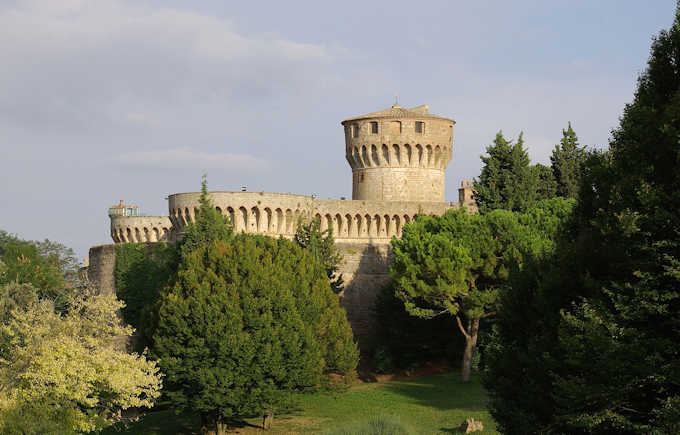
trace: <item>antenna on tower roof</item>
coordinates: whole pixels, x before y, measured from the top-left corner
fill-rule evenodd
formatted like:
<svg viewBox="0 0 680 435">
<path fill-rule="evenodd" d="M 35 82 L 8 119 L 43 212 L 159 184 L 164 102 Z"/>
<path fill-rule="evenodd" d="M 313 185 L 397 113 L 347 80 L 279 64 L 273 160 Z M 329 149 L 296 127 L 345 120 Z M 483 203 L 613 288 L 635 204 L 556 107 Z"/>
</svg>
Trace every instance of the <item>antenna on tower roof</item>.
<svg viewBox="0 0 680 435">
<path fill-rule="evenodd" d="M 392 107 L 392 108 L 396 108 L 400 107 L 398 103 L 398 95 L 395 95 L 395 102 L 393 106 Z"/>
</svg>

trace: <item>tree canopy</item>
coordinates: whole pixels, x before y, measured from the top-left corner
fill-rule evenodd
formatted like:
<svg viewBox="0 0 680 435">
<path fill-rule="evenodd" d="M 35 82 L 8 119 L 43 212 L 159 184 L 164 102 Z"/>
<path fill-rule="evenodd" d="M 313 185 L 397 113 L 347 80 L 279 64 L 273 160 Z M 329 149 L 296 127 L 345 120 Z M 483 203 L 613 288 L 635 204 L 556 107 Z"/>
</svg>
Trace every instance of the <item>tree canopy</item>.
<svg viewBox="0 0 680 435">
<path fill-rule="evenodd" d="M 405 225 L 402 238 L 393 242 L 394 260 L 390 272 L 395 284 L 396 294 L 404 303 L 406 310 L 414 316 L 430 318 L 442 315 L 454 315 L 460 330 L 466 340 L 462 374 L 464 381 L 469 378 L 471 361 L 476 344 L 481 319 L 494 315 L 500 292 L 508 278 L 511 269 L 520 267 L 525 256 L 537 256 L 552 248 L 556 221 L 564 220 L 571 209 L 571 202 L 559 198 L 540 203 L 538 207 L 524 215 L 504 210 L 496 210 L 484 215 L 466 213 L 463 209 L 450 210 L 442 216 L 422 216 L 410 224 Z"/>
<path fill-rule="evenodd" d="M 132 327 L 121 325 L 117 312 L 124 305 L 111 295 L 89 293 L 68 295 L 68 309 L 64 314 L 56 311 L 53 302 L 48 299 L 37 300 L 37 291 L 28 284 L 13 283 L 2 289 L 0 300 L 3 306 L 0 351 L 0 432 L 8 434 L 41 433 L 79 433 L 99 430 L 121 419 L 120 411 L 133 407 L 150 407 L 160 394 L 161 378 L 155 363 L 142 356 L 121 350 L 120 342 L 132 334 Z"/>
<path fill-rule="evenodd" d="M 322 264 L 325 270 L 332 289 L 334 293 L 340 293 L 343 288 L 343 282 L 342 275 L 338 275 L 338 265 L 343 258 L 335 246 L 332 226 L 321 232 L 321 221 L 318 216 L 307 223 L 300 221 L 298 222 L 294 240 L 299 246 L 309 251 L 313 258 Z"/>
<path fill-rule="evenodd" d="M 286 405 L 291 393 L 318 386 L 323 373 L 352 373 L 358 361 L 358 351 L 345 313 L 332 291 L 324 264 L 309 251 L 288 240 L 248 234 L 233 235 L 230 228 L 209 201 L 204 180 L 201 206 L 195 223 L 190 224 L 180 247 L 181 257 L 177 274 L 171 286 L 162 292 L 158 310 L 153 352 L 166 376 L 166 395 L 178 411 L 186 410 L 200 413 L 205 424 L 222 434 L 228 425 L 246 417 L 279 410 Z"/>
<path fill-rule="evenodd" d="M 569 198 L 576 198 L 578 193 L 580 183 L 583 173 L 583 167 L 588 153 L 585 146 L 580 146 L 578 140 L 577 136 L 569 122 L 566 130 L 562 130 L 563 136 L 559 144 L 554 147 L 551 157 L 551 167 L 556 185 L 556 195 Z"/>
<path fill-rule="evenodd" d="M 529 156 L 524 144 L 523 134 L 521 132 L 516 142 L 507 139 L 498 131 L 492 145 L 488 146 L 486 150 L 487 156 L 480 156 L 483 164 L 480 176 L 473 183 L 475 191 L 474 195 L 479 211 L 483 214 L 498 209 L 523 212 L 534 206 L 539 201 L 555 197 L 557 188 L 554 178 L 549 167 L 539 164 L 531 165 Z"/>
<path fill-rule="evenodd" d="M 573 216 L 562 235 L 554 256 L 529 268 L 515 278 L 503 299 L 486 385 L 491 394 L 491 410 L 502 430 L 509 433 L 680 433 L 680 316 L 680 178 L 680 4 L 671 29 L 660 33 L 653 43 L 647 69 L 640 77 L 633 101 L 625 107 L 619 126 L 613 133 L 608 152 L 589 156 L 584 167 L 584 180 Z"/>
<path fill-rule="evenodd" d="M 46 240 L 42 242 L 36 242 L 24 240 L 0 230 L 0 260 L 4 265 L 0 274 L 0 285 L 11 282 L 31 284 L 43 293 L 55 297 L 62 293 L 66 285 L 66 278 L 75 279 L 77 263 L 74 258 L 73 251 L 60 244 Z"/>
</svg>

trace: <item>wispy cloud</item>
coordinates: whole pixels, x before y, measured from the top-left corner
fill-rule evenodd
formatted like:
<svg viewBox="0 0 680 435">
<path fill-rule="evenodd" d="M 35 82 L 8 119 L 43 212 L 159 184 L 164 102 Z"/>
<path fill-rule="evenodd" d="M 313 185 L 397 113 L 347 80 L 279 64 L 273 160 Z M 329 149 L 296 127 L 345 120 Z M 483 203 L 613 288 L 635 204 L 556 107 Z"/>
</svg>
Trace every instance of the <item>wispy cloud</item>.
<svg viewBox="0 0 680 435">
<path fill-rule="evenodd" d="M 114 161 L 125 166 L 158 169 L 223 169 L 245 171 L 258 171 L 264 169 L 268 166 L 267 161 L 249 154 L 227 153 L 212 153 L 195 150 L 185 147 L 159 150 L 127 152 L 114 157 Z"/>
</svg>

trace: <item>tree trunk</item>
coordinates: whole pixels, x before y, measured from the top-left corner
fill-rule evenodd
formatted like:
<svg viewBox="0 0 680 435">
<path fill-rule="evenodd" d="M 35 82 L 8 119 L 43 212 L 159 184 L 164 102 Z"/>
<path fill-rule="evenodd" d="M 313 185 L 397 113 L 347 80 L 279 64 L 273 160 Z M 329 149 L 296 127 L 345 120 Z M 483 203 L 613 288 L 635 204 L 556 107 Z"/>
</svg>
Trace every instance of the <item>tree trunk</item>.
<svg viewBox="0 0 680 435">
<path fill-rule="evenodd" d="M 264 430 L 268 430 L 272 428 L 274 417 L 274 413 L 269 411 L 264 414 L 262 427 Z"/>
<path fill-rule="evenodd" d="M 216 435 L 214 427 L 213 420 L 212 416 L 207 413 L 201 413 L 201 428 L 200 433 L 203 435 Z"/>
<path fill-rule="evenodd" d="M 226 435 L 228 432 L 228 426 L 220 417 L 216 422 L 217 435 Z"/>
<path fill-rule="evenodd" d="M 480 319 L 481 318 L 468 319 L 468 324 L 467 331 L 463 331 L 462 327 L 461 330 L 464 334 L 466 341 L 462 363 L 461 378 L 463 382 L 468 382 L 470 378 L 471 368 L 477 341 Z"/>
<path fill-rule="evenodd" d="M 201 434 L 206 435 L 226 435 L 228 432 L 228 424 L 223 420 L 221 416 L 210 413 L 206 413 L 201 415 Z"/>
</svg>

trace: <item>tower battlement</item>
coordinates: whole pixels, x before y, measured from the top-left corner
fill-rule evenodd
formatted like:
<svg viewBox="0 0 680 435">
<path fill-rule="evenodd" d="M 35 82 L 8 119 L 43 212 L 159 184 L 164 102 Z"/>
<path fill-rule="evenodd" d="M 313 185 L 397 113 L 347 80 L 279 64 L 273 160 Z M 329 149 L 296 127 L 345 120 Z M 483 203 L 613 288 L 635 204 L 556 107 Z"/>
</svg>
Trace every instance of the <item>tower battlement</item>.
<svg viewBox="0 0 680 435">
<path fill-rule="evenodd" d="M 396 104 L 387 109 L 348 119 L 341 121 L 345 131 L 346 158 L 352 169 L 352 199 L 357 200 L 392 201 L 415 201 L 444 202 L 445 170 L 452 157 L 454 120 L 430 114 L 428 105 L 407 109 Z"/>
</svg>

